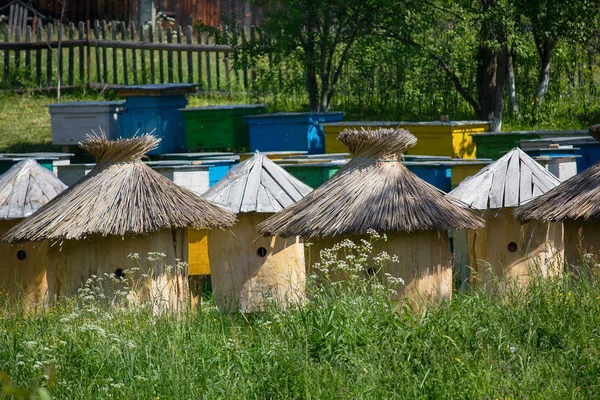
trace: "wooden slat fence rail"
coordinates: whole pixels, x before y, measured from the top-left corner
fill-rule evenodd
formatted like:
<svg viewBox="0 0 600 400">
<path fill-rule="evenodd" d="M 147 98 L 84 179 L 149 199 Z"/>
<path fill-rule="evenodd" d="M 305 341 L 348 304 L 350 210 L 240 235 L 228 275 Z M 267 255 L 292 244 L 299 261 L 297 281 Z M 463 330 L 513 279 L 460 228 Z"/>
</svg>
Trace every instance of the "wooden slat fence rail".
<svg viewBox="0 0 600 400">
<path fill-rule="evenodd" d="M 226 44 L 215 44 L 215 38 L 206 33 L 198 34 L 191 26 L 164 29 L 159 25 L 154 27 L 114 21 L 89 21 L 85 23 L 62 25 L 47 25 L 34 31 L 29 27 L 12 31 L 7 28 L 0 34 L 0 90 L 31 89 L 47 89 L 85 86 L 102 88 L 120 85 L 175 82 L 180 83 L 197 83 L 203 91 L 246 92 L 254 77 L 253 71 L 245 70 L 233 73 L 230 55 L 232 47 Z M 244 36 L 236 39 L 241 43 L 253 38 Z"/>
</svg>

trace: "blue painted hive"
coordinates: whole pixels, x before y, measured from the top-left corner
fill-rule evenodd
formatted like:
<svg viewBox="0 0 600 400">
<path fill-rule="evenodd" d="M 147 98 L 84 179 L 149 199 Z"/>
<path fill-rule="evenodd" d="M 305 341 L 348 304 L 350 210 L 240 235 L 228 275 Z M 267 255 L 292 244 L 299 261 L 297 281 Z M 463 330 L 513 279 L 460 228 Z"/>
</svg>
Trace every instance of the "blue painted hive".
<svg viewBox="0 0 600 400">
<path fill-rule="evenodd" d="M 203 160 L 202 164 L 208 167 L 209 175 L 209 187 L 213 186 L 226 175 L 229 170 L 233 165 L 237 164 L 238 161 L 234 159 L 230 159 L 228 160 Z"/>
<path fill-rule="evenodd" d="M 192 84 L 153 84 L 149 85 L 129 86 L 116 89 L 116 94 L 125 97 L 124 111 L 119 117 L 119 136 L 125 138 L 144 133 L 151 133 L 162 139 L 158 148 L 147 154 L 154 155 L 182 151 L 186 149 L 185 142 L 184 120 L 180 109 L 187 106 L 186 94 L 193 93 L 198 85 Z"/>
<path fill-rule="evenodd" d="M 244 118 L 249 126 L 250 152 L 258 150 L 262 152 L 277 151 L 306 151 L 310 154 L 321 154 L 325 152 L 325 146 L 324 133 L 321 124 L 328 122 L 337 122 L 343 120 L 344 112 L 330 112 L 326 113 L 282 113 L 245 116 Z"/>
<path fill-rule="evenodd" d="M 447 164 L 436 162 L 429 162 L 409 161 L 403 163 L 410 171 L 426 182 L 445 192 L 451 191 L 451 167 Z"/>
</svg>

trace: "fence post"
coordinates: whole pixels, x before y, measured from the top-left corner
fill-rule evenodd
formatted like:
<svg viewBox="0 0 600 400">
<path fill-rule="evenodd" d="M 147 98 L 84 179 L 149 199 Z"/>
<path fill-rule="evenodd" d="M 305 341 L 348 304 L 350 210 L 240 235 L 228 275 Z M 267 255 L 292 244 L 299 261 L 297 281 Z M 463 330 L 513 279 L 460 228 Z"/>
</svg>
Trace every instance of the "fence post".
<svg viewBox="0 0 600 400">
<path fill-rule="evenodd" d="M 31 52 L 28 48 L 25 53 L 25 77 L 28 85 L 31 81 Z M 31 26 L 27 25 L 25 29 L 26 43 L 31 43 L 32 31 L 32 30 Z"/>
<path fill-rule="evenodd" d="M 231 87 L 231 68 L 230 64 L 229 53 L 223 52 L 223 59 L 225 67 L 225 72 L 226 86 L 228 93 L 230 99 L 232 92 Z M 229 42 L 227 26 L 225 24 L 222 29 L 223 33 L 223 44 L 228 46 Z"/>
<path fill-rule="evenodd" d="M 112 60 L 113 78 L 113 82 L 114 84 L 118 84 L 118 79 L 117 58 L 117 50 L 116 48 L 112 48 Z M 111 38 L 113 41 L 117 40 L 117 32 L 116 21 L 112 21 L 111 24 Z"/>
<path fill-rule="evenodd" d="M 104 84 L 108 84 L 108 69 L 107 48 L 103 46 L 102 53 L 102 59 L 103 77 L 102 81 Z M 102 20 L 101 23 L 101 32 L 102 40 L 106 41 L 107 25 L 106 20 Z"/>
<path fill-rule="evenodd" d="M 20 87 L 20 83 L 21 63 L 20 50 L 16 49 L 15 52 L 15 87 L 18 88 Z M 21 30 L 19 26 L 15 31 L 15 42 L 18 43 L 21 41 Z"/>
<path fill-rule="evenodd" d="M 173 78 L 173 51 L 168 49 L 167 54 L 167 63 L 168 81 L 169 83 L 173 83 L 174 79 Z M 172 34 L 173 32 L 171 27 L 168 27 L 167 32 L 167 43 L 172 43 Z"/>
<path fill-rule="evenodd" d="M 220 53 L 217 51 L 215 51 L 215 68 L 216 80 L 216 90 L 219 91 L 220 91 L 221 87 L 220 86 L 220 67 L 219 63 L 220 57 Z"/>
<path fill-rule="evenodd" d="M 178 82 L 181 82 L 180 83 L 184 82 L 183 75 L 182 51 L 180 49 L 177 53 L 178 69 Z M 180 25 L 179 24 L 176 31 L 177 39 L 177 43 L 180 44 L 182 43 L 182 29 Z"/>
<path fill-rule="evenodd" d="M 87 83 L 88 87 L 91 87 L 92 82 L 91 75 L 92 66 L 91 65 L 91 27 L 90 20 L 86 20 L 86 59 L 87 63 L 86 65 L 87 79 Z"/>
<path fill-rule="evenodd" d="M 202 51 L 198 51 L 197 54 L 197 78 L 198 82 L 197 82 L 200 86 L 201 91 L 204 87 L 203 83 L 202 76 Z M 198 44 L 202 44 L 202 36 L 200 31 L 198 31 L 197 34 L 197 42 Z"/>
<path fill-rule="evenodd" d="M 187 69 L 188 75 L 187 79 L 188 83 L 193 83 L 193 54 L 191 50 L 187 50 Z M 189 24 L 186 28 L 186 44 L 191 45 L 192 43 L 192 28 Z"/>
<path fill-rule="evenodd" d="M 85 61 L 85 45 L 81 45 L 79 48 L 79 80 L 80 80 L 79 84 L 81 85 L 85 84 L 85 71 L 84 67 Z M 79 40 L 85 40 L 85 25 L 83 21 L 80 21 L 78 25 L 78 34 Z"/>
<path fill-rule="evenodd" d="M 40 48 L 36 49 L 36 83 L 38 87 L 42 87 L 42 50 L 43 49 Z M 41 25 L 38 25 L 36 29 L 36 41 L 38 42 L 42 42 L 42 30 Z"/>
<path fill-rule="evenodd" d="M 159 83 L 165 83 L 164 74 L 164 55 L 162 50 L 158 50 L 159 56 L 159 79 L 160 79 Z M 158 38 L 158 42 L 161 43 L 163 42 L 162 26 L 159 23 L 157 30 Z"/>
<path fill-rule="evenodd" d="M 137 71 L 138 67 L 137 62 L 137 51 L 134 47 L 134 49 L 132 49 L 132 63 L 133 81 L 134 85 L 138 85 L 138 79 L 137 75 L 138 75 Z M 136 30 L 135 28 L 135 24 L 132 20 L 129 25 L 130 33 L 130 37 L 133 43 L 134 41 L 135 43 L 135 34 Z"/>
<path fill-rule="evenodd" d="M 74 61 L 74 49 L 71 45 L 68 50 L 68 85 L 73 86 L 74 84 L 74 68 L 75 70 Z M 74 25 L 71 21 L 68 26 L 68 34 L 69 40 L 74 40 L 75 36 Z"/>
<path fill-rule="evenodd" d="M 141 73 L 142 83 L 145 84 L 147 83 L 146 62 L 146 50 L 142 49 L 141 50 Z M 147 42 L 145 35 L 145 27 L 143 23 L 140 23 L 140 41 L 143 43 Z"/>
<path fill-rule="evenodd" d="M 210 52 L 206 50 L 206 63 L 207 83 L 207 88 L 210 93 L 211 90 L 211 67 Z M 210 39 L 208 31 L 205 35 L 205 42 L 208 46 L 210 43 Z"/>
<path fill-rule="evenodd" d="M 154 58 L 155 54 L 154 50 L 150 50 L 149 52 L 150 64 L 150 83 L 155 83 L 155 60 Z M 150 43 L 154 42 L 154 33 L 153 24 L 149 24 L 148 29 L 148 33 L 149 41 Z"/>
<path fill-rule="evenodd" d="M 52 41 L 53 31 L 53 26 L 50 22 L 47 26 L 47 41 L 48 45 L 47 54 L 46 77 L 46 86 L 51 88 L 52 84 L 52 49 L 50 46 L 50 42 Z"/>
<path fill-rule="evenodd" d="M 122 49 L 123 66 L 124 76 L 124 84 L 127 85 L 129 84 L 128 74 L 127 53 L 127 49 Z M 121 34 L 121 38 L 124 42 L 126 39 L 126 27 L 125 22 L 121 22 L 120 24 Z"/>
<path fill-rule="evenodd" d="M 97 82 L 101 82 L 101 64 L 100 66 L 101 58 L 101 52 L 100 47 L 96 46 L 95 47 L 95 58 L 96 74 L 95 81 Z M 100 38 L 100 27 L 99 20 L 95 19 L 93 24 L 94 32 L 94 36 L 95 40 L 99 40 Z M 90 80 L 91 82 L 91 77 Z"/>
</svg>

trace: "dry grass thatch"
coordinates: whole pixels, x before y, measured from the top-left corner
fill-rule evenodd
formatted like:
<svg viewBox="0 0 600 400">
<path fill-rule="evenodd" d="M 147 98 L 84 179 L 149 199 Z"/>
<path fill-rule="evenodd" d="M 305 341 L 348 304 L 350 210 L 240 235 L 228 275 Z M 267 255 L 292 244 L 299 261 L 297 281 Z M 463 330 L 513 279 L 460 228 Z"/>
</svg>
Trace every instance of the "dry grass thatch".
<svg viewBox="0 0 600 400">
<path fill-rule="evenodd" d="M 600 220 L 600 162 L 596 162 L 593 166 L 567 180 L 548 192 L 520 207 L 516 208 L 514 213 L 517 218 L 523 221 L 535 220 L 557 222 L 569 220 Z M 589 134 L 600 142 L 600 125 L 589 126 Z"/>
<path fill-rule="evenodd" d="M 97 165 L 89 174 L 6 233 L 2 239 L 9 242 L 73 239 L 82 239 L 92 235 L 113 235 L 124 236 L 148 234 L 164 229 L 172 229 L 189 227 L 202 228 L 229 227 L 235 222 L 235 215 L 205 200 L 154 171 L 140 160 L 143 155 L 157 146 L 160 140 L 151 135 L 142 135 L 134 138 L 109 141 L 105 136 L 89 136 L 80 145 L 96 157 Z"/>
<path fill-rule="evenodd" d="M 0 177 L 0 219 L 4 220 L 25 218 L 30 215 L 38 209 L 67 188 L 67 186 L 56 177 L 52 172 L 38 164 L 34 159 L 25 159 L 12 166 L 9 170 Z"/>
<path fill-rule="evenodd" d="M 301 200 L 258 225 L 259 232 L 267 235 L 314 237 L 330 237 L 347 234 L 366 234 L 369 229 L 384 232 L 396 231 L 407 232 L 427 230 L 456 230 L 468 228 L 475 229 L 483 225 L 483 221 L 456 199 L 446 198 L 444 192 L 430 185 L 416 176 L 400 163 L 402 152 L 416 143 L 416 138 L 404 129 L 363 130 L 348 129 L 339 134 L 339 139 L 346 144 L 354 155 L 353 159 L 329 180 Z"/>
<path fill-rule="evenodd" d="M 585 220 L 600 220 L 600 161 L 584 171 L 565 181 L 555 188 L 531 201 L 524 205 L 517 208 L 514 213 L 516 217 L 524 221 L 535 220 L 559 222 L 560 221 L 580 219 Z"/>
</svg>

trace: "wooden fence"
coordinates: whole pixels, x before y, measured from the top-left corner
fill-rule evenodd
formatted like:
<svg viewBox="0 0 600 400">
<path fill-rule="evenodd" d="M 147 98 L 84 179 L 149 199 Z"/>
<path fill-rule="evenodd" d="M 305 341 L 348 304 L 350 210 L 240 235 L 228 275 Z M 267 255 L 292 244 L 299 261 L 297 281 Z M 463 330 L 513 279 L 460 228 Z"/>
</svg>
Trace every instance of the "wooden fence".
<svg viewBox="0 0 600 400">
<path fill-rule="evenodd" d="M 209 34 L 199 34 L 190 26 L 163 29 L 160 25 L 153 26 L 111 21 L 80 22 L 76 27 L 73 23 L 66 25 L 49 25 L 34 32 L 30 26 L 12 33 L 6 28 L 3 33 L 3 39 L 0 43 L 0 89 L 8 90 L 34 88 L 47 89 L 86 86 L 96 88 L 108 88 L 121 85 L 132 85 L 154 83 L 199 83 L 201 90 L 227 92 L 247 90 L 251 84 L 252 72 L 245 69 L 233 71 L 231 57 L 232 47 L 227 44 L 215 44 L 215 37 Z M 225 43 L 229 40 L 253 40 L 254 31 L 250 30 L 239 38 L 233 38 L 226 32 L 220 36 Z"/>
</svg>

